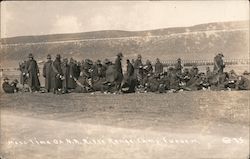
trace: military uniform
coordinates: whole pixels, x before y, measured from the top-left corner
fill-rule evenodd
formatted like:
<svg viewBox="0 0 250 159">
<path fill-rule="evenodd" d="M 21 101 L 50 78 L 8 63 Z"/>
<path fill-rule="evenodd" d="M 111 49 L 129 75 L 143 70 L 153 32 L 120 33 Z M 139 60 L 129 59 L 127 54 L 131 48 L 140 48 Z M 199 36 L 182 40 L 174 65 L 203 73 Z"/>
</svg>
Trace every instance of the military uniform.
<svg viewBox="0 0 250 159">
<path fill-rule="evenodd" d="M 45 89 L 48 91 L 46 92 L 50 92 L 53 88 L 52 83 L 52 64 L 53 60 L 52 62 L 51 57 L 49 54 L 47 57 L 48 61 L 44 64 L 43 69 L 43 76 L 45 79 Z"/>
<path fill-rule="evenodd" d="M 59 89 L 63 88 L 62 87 L 62 78 L 61 80 L 62 76 L 61 61 L 61 56 L 58 54 L 52 64 L 53 73 L 52 74 L 52 79 L 53 83 L 51 84 L 55 87 L 53 89 L 53 93 L 58 93 Z"/>
<path fill-rule="evenodd" d="M 40 89 L 40 82 L 38 77 L 39 73 L 39 69 L 37 63 L 33 58 L 33 55 L 31 54 L 29 54 L 29 61 L 27 61 L 25 68 L 27 73 L 28 74 L 26 74 L 28 78 L 27 80 L 28 84 L 31 89 L 31 91 L 39 91 Z"/>
<path fill-rule="evenodd" d="M 163 64 L 159 61 L 158 57 L 155 64 L 155 73 L 157 74 L 161 74 L 163 71 Z"/>
</svg>

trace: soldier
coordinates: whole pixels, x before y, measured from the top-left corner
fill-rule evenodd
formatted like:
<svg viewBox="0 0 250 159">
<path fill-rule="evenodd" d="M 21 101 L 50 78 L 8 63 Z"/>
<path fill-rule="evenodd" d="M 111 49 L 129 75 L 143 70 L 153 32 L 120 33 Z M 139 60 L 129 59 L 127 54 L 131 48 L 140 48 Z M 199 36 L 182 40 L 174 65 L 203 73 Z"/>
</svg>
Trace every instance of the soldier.
<svg viewBox="0 0 250 159">
<path fill-rule="evenodd" d="M 198 67 L 195 65 L 191 68 L 190 72 L 191 78 L 192 78 L 198 75 L 199 71 Z"/>
<path fill-rule="evenodd" d="M 211 75 L 212 77 L 212 70 L 211 72 L 210 67 L 206 67 L 206 76 L 208 79 Z"/>
<path fill-rule="evenodd" d="M 150 76 L 153 72 L 153 68 L 151 63 L 148 59 L 146 62 L 146 64 L 144 68 L 146 72 L 146 74 L 150 74 Z"/>
<path fill-rule="evenodd" d="M 63 95 L 64 93 L 68 93 L 68 83 L 70 79 L 69 76 L 69 70 L 68 59 L 66 58 L 64 58 L 62 64 L 62 77 L 63 75 L 62 80 L 62 91 Z"/>
<path fill-rule="evenodd" d="M 34 59 L 32 54 L 29 54 L 29 61 L 27 61 L 25 68 L 26 72 L 27 80 L 29 87 L 29 88 L 31 92 L 38 91 L 40 90 L 40 82 L 38 76 L 40 75 L 39 73 L 39 69 L 37 63 Z"/>
<path fill-rule="evenodd" d="M 69 65 L 69 76 L 68 87 L 69 89 L 73 89 L 77 86 L 76 85 L 74 78 L 76 78 L 76 74 L 77 70 L 76 71 L 77 68 L 76 63 L 75 63 L 73 58 L 70 58 L 70 61 L 68 65 Z"/>
<path fill-rule="evenodd" d="M 123 75 L 122 66 L 121 62 L 123 55 L 122 53 L 118 53 L 117 56 L 116 60 L 115 61 L 114 67 L 117 71 L 118 75 L 117 73 L 117 79 L 115 79 L 116 87 L 117 91 L 120 91 L 121 89 L 121 84 L 123 79 Z"/>
<path fill-rule="evenodd" d="M 160 61 L 158 57 L 156 60 L 155 67 L 155 73 L 157 74 L 161 74 L 163 71 L 163 65 Z"/>
<path fill-rule="evenodd" d="M 47 62 L 44 64 L 43 69 L 43 76 L 45 79 L 45 88 L 47 92 L 49 92 L 53 89 L 52 82 L 52 63 L 53 61 L 51 60 L 51 56 L 49 53 L 47 56 Z"/>
<path fill-rule="evenodd" d="M 134 67 L 135 69 L 139 69 L 140 66 L 143 66 L 142 60 L 142 56 L 139 54 L 137 57 L 137 58 L 134 63 Z"/>
<path fill-rule="evenodd" d="M 14 93 L 18 91 L 17 85 L 18 81 L 16 80 L 14 80 L 10 85 L 9 80 L 6 76 L 4 79 L 3 85 L 2 83 L 2 87 L 5 93 Z"/>
<path fill-rule="evenodd" d="M 134 77 L 134 68 L 132 64 L 131 64 L 129 59 L 127 59 L 127 78 L 123 81 L 125 81 L 122 87 L 123 94 L 124 93 L 130 93 L 135 92 L 136 83 L 136 79 Z"/>
<path fill-rule="evenodd" d="M 97 60 L 97 69 L 98 77 L 101 79 L 105 78 L 105 73 L 106 69 L 102 63 L 101 64 L 101 60 Z"/>
<path fill-rule="evenodd" d="M 224 70 L 225 66 L 223 59 L 224 55 L 220 53 L 214 57 L 214 70 L 213 71 L 216 75 L 217 73 L 222 74 L 223 72 L 223 68 Z"/>
<path fill-rule="evenodd" d="M 237 81 L 236 88 L 236 89 L 241 90 L 250 90 L 250 81 L 245 77 L 241 75 L 242 76 L 239 76 Z"/>
<path fill-rule="evenodd" d="M 132 77 L 134 74 L 134 68 L 132 64 L 131 64 L 129 59 L 127 59 L 127 75 L 128 77 Z"/>
<path fill-rule="evenodd" d="M 20 76 L 20 84 L 24 87 L 25 84 L 27 84 L 27 79 L 25 67 L 26 65 L 26 61 L 22 61 L 24 62 L 19 63 L 19 69 L 21 73 Z"/>
<path fill-rule="evenodd" d="M 178 57 L 177 62 L 175 65 L 175 69 L 177 74 L 181 74 L 182 73 L 182 69 L 183 67 L 181 63 L 181 59 L 179 58 Z"/>
<path fill-rule="evenodd" d="M 62 87 L 62 82 L 61 80 L 63 76 L 62 75 L 61 62 L 61 58 L 60 54 L 57 54 L 56 57 L 57 58 L 53 61 L 52 66 L 53 73 L 52 74 L 52 81 L 53 81 L 52 85 L 54 86 L 53 91 L 54 94 L 59 94 L 60 91 Z"/>
</svg>

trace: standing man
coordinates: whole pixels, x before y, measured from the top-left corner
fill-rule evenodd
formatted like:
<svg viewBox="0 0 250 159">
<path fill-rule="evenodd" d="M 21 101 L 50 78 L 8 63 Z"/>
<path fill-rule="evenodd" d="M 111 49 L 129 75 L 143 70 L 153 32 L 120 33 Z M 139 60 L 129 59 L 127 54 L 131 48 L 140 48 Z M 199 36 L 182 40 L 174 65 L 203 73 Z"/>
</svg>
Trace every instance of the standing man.
<svg viewBox="0 0 250 159">
<path fill-rule="evenodd" d="M 52 82 L 52 63 L 51 56 L 49 53 L 47 56 L 47 62 L 44 64 L 43 69 L 43 76 L 45 79 L 45 88 L 47 92 L 49 92 L 53 89 Z"/>
<path fill-rule="evenodd" d="M 176 73 L 181 75 L 183 66 L 182 67 L 181 60 L 179 57 L 177 60 L 177 64 L 176 62 L 175 67 Z"/>
<path fill-rule="evenodd" d="M 223 59 L 224 55 L 220 53 L 214 57 L 214 71 L 213 69 L 214 73 L 217 73 L 222 74 L 225 67 L 224 60 Z"/>
<path fill-rule="evenodd" d="M 68 59 L 66 58 L 64 58 L 62 64 L 62 76 L 63 74 L 62 83 L 62 91 L 63 95 L 64 93 L 68 93 L 68 89 L 69 75 L 69 70 Z"/>
<path fill-rule="evenodd" d="M 19 68 L 21 73 L 20 78 L 20 83 L 23 87 L 24 89 L 24 85 L 27 84 L 27 79 L 26 74 L 25 70 L 26 71 L 25 69 L 26 65 L 26 61 L 22 61 L 24 62 L 19 63 Z"/>
<path fill-rule="evenodd" d="M 61 79 L 63 76 L 62 77 L 61 61 L 61 57 L 59 53 L 58 55 L 57 53 L 56 58 L 53 62 L 52 64 L 53 74 L 52 78 L 54 89 L 53 87 L 53 92 L 54 94 L 58 94 L 59 93 L 61 88 L 62 88 L 62 83 Z"/>
<path fill-rule="evenodd" d="M 40 89 L 40 82 L 38 76 L 40 75 L 39 73 L 39 69 L 37 63 L 34 59 L 33 55 L 30 53 L 28 57 L 29 59 L 26 64 L 26 67 L 25 68 L 27 73 L 26 73 L 28 85 L 29 85 L 29 88 L 31 92 L 39 91 Z"/>
<path fill-rule="evenodd" d="M 68 65 L 69 65 L 69 75 L 68 88 L 70 89 L 74 89 L 76 87 L 76 83 L 74 79 L 75 77 L 76 79 L 76 71 L 77 67 L 76 63 L 75 63 L 73 58 L 70 58 L 70 61 Z"/>
<path fill-rule="evenodd" d="M 157 74 L 161 74 L 163 71 L 163 65 L 160 61 L 158 57 L 156 60 L 155 67 L 155 73 Z"/>
<path fill-rule="evenodd" d="M 117 71 L 118 75 L 117 73 L 117 79 L 115 79 L 116 83 L 116 84 L 117 88 L 116 86 L 117 91 L 120 91 L 121 87 L 121 84 L 123 79 L 123 75 L 122 66 L 121 62 L 123 55 L 122 53 L 118 53 L 117 56 L 117 58 L 116 58 L 114 66 Z"/>
</svg>

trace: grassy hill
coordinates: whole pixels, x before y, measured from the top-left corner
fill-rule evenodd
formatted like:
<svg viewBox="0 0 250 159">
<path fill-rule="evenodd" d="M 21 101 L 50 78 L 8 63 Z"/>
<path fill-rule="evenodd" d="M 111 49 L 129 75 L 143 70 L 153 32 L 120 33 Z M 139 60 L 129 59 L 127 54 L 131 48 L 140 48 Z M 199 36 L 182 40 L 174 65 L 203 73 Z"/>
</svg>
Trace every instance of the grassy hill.
<svg viewBox="0 0 250 159">
<path fill-rule="evenodd" d="M 41 35 L 43 36 L 28 36 L 5 38 L 1 39 L 1 62 L 3 65 L 7 65 L 11 63 L 10 61 L 18 61 L 26 59 L 29 53 L 33 53 L 37 60 L 41 60 L 45 59 L 47 54 L 51 54 L 54 55 L 59 53 L 65 57 L 73 57 L 79 60 L 86 58 L 100 59 L 109 58 L 114 58 L 117 53 L 122 51 L 126 58 L 135 58 L 137 54 L 142 54 L 144 60 L 149 59 L 154 60 L 157 56 L 163 60 L 174 59 L 181 57 L 184 59 L 212 59 L 215 54 L 222 51 L 226 58 L 244 58 L 248 57 L 249 51 L 249 26 L 247 21 L 238 21 L 234 22 L 225 22 L 204 24 L 187 27 L 170 28 L 144 31 L 130 31 L 110 30 L 90 32 L 69 34 Z"/>
</svg>

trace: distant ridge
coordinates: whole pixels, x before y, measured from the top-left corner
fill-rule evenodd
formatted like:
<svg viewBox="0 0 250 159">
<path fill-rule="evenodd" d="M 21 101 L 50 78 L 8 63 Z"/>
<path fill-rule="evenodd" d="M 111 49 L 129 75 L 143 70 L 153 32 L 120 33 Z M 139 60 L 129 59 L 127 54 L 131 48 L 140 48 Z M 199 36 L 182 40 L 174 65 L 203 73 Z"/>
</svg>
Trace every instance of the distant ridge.
<svg viewBox="0 0 250 159">
<path fill-rule="evenodd" d="M 47 54 L 51 54 L 53 58 L 56 54 L 60 54 L 64 57 L 68 58 L 72 57 L 80 61 L 87 58 L 95 59 L 103 59 L 107 58 L 114 59 L 118 52 L 122 52 L 125 58 L 133 59 L 139 54 L 142 54 L 143 60 L 148 59 L 153 60 L 157 57 L 163 60 L 173 60 L 179 57 L 185 60 L 204 60 L 213 59 L 214 55 L 221 51 L 227 59 L 240 59 L 249 58 L 249 21 L 236 21 L 234 22 L 223 22 L 203 24 L 187 27 L 168 28 L 143 31 L 131 31 L 109 30 L 90 32 L 67 34 L 42 35 L 36 36 L 24 36 L 0 39 L 2 44 L 0 50 L 1 60 L 0 62 L 9 65 L 12 60 L 15 64 L 19 61 L 27 59 L 28 53 L 33 53 L 37 60 L 44 60 Z"/>
<path fill-rule="evenodd" d="M 48 42 L 61 41 L 76 40 L 89 39 L 110 38 L 120 38 L 125 37 L 142 36 L 156 36 L 165 35 L 188 32 L 206 31 L 213 30 L 219 30 L 240 29 L 248 29 L 249 27 L 248 21 L 238 21 L 236 22 L 229 22 L 211 23 L 196 25 L 189 27 L 177 27 L 160 29 L 141 31 L 133 31 L 111 30 L 96 31 L 90 32 L 76 33 L 58 34 L 42 35 L 32 36 L 22 36 L 6 38 L 2 38 L 1 41 L 2 44 L 20 44 L 29 43 Z"/>
</svg>

